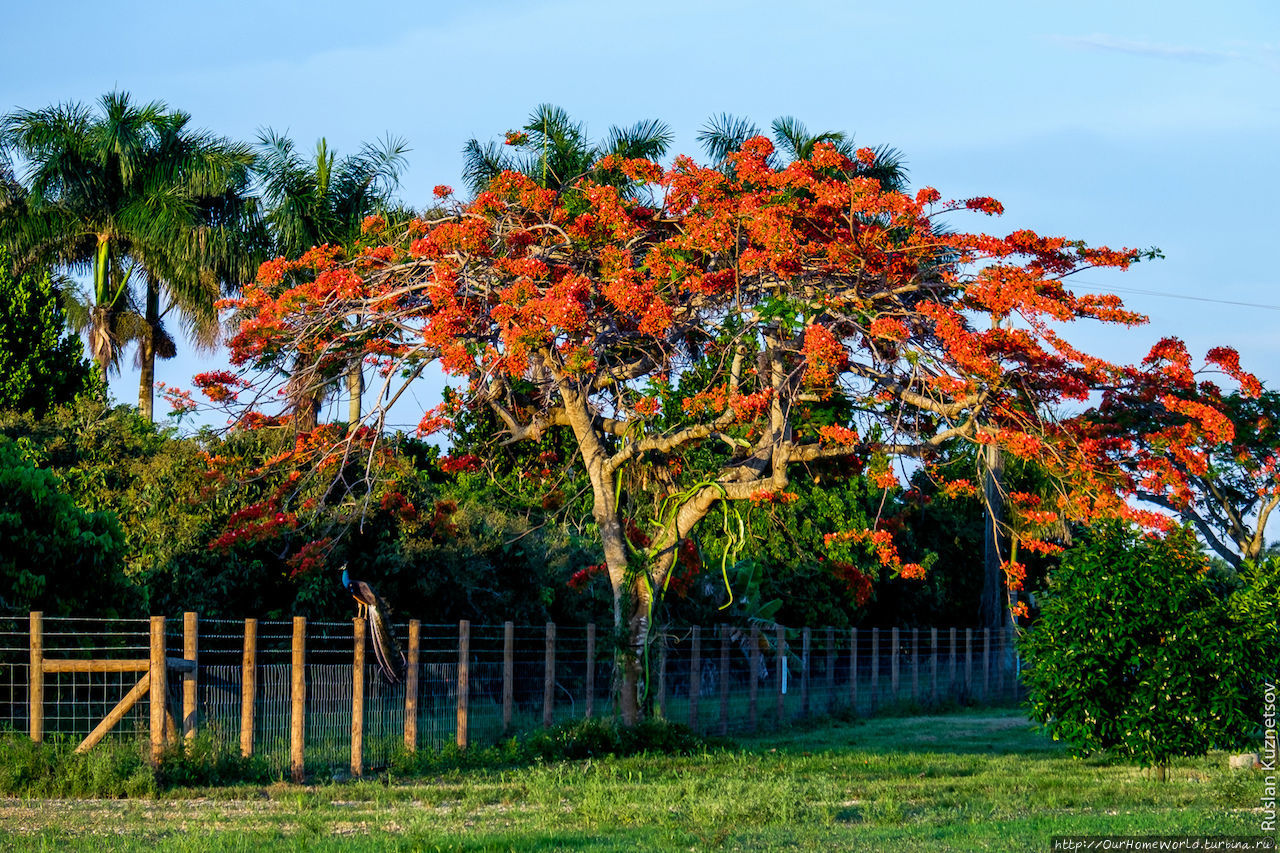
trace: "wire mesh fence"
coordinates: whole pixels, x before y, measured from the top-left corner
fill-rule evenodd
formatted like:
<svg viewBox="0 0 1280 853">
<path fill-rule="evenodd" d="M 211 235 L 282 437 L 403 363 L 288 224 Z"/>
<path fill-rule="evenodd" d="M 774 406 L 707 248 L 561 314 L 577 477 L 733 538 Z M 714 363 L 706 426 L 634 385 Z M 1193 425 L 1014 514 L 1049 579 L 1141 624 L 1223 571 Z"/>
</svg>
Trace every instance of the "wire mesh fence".
<svg viewBox="0 0 1280 853">
<path fill-rule="evenodd" d="M 352 622 L 198 619 L 191 615 L 165 621 L 153 644 L 151 619 L 0 618 L 0 727 L 34 735 L 81 739 L 112 721 L 107 737 L 173 740 L 192 728 L 222 749 L 260 756 L 280 776 L 386 767 L 401 750 L 492 743 L 514 732 L 581 718 L 614 716 L 619 682 L 616 642 L 593 626 L 419 625 L 394 626 L 415 665 L 401 681 L 386 680 L 369 654 L 356 674 L 357 643 L 363 640 L 363 627 Z M 863 629 L 793 628 L 761 624 L 750 626 L 665 626 L 656 630 L 646 656 L 641 708 L 709 735 L 765 731 L 808 717 L 840 712 L 861 714 L 953 704 L 1000 705 L 1018 701 L 1020 664 L 1011 632 L 952 628 Z M 163 693 L 148 691 L 149 679 L 160 672 Z M 159 695 L 163 695 L 164 715 L 151 714 Z"/>
</svg>

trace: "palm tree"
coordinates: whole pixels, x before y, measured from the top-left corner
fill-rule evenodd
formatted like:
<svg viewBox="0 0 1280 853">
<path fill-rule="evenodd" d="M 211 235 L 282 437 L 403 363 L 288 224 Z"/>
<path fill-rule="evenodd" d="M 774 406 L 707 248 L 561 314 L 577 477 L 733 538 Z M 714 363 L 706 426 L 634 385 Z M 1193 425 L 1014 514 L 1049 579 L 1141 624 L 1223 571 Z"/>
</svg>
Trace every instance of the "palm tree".
<svg viewBox="0 0 1280 853">
<path fill-rule="evenodd" d="M 479 194 L 500 173 L 507 170 L 519 171 L 531 177 L 544 187 L 559 190 L 572 183 L 575 178 L 591 172 L 602 157 L 615 154 L 628 158 L 658 159 L 665 154 L 672 140 L 672 134 L 667 124 L 658 120 L 642 120 L 629 127 L 611 126 L 604 139 L 596 143 L 590 142 L 585 124 L 573 121 L 566 111 L 554 105 L 541 104 L 531 113 L 521 132 L 509 134 L 510 145 L 517 153 L 507 153 L 502 145 L 493 141 L 482 143 L 472 137 L 464 147 L 463 179 L 472 193 Z M 618 175 L 599 175 L 604 181 L 625 183 Z"/>
<path fill-rule="evenodd" d="M 892 147 L 882 146 L 873 149 L 876 158 L 869 164 L 863 164 L 854 157 L 856 149 L 853 136 L 842 131 L 809 132 L 803 123 L 790 116 L 775 118 L 771 125 L 772 136 L 776 145 L 775 161 L 781 153 L 785 162 L 811 159 L 818 143 L 828 143 L 854 162 L 851 176 L 876 178 L 887 191 L 899 191 L 905 188 L 907 171 L 901 153 Z M 728 155 L 739 150 L 744 142 L 763 133 L 751 120 L 727 114 L 721 114 L 709 120 L 697 137 L 716 168 L 723 171 L 729 171 Z"/>
<path fill-rule="evenodd" d="M 254 206 L 246 194 L 251 153 L 248 148 L 188 127 L 191 116 L 157 101 L 135 106 L 127 93 L 114 92 L 101 97 L 99 113 L 77 103 L 8 113 L 0 124 L 0 145 L 14 152 L 27 167 L 17 190 L 10 186 L 0 223 L 0 242 L 11 251 L 18 265 L 50 266 L 64 273 L 90 273 L 88 288 L 63 288 L 69 322 L 85 335 L 105 385 L 127 342 L 138 342 L 140 363 L 139 410 L 147 419 L 152 416 L 154 359 L 173 357 L 176 347 L 162 320 L 174 308 L 198 343 L 211 344 L 219 333 L 214 305 L 225 282 L 237 283 L 251 266 Z"/>
<path fill-rule="evenodd" d="M 295 258 L 315 246 L 330 244 L 350 249 L 360 238 L 365 217 L 380 214 L 402 219 L 404 212 L 398 208 L 393 197 L 406 163 L 407 145 L 403 140 L 387 136 L 377 144 L 365 143 L 357 153 L 339 159 L 323 137 L 318 141 L 314 156 L 308 159 L 299 154 L 292 140 L 269 129 L 260 131 L 254 170 L 266 208 L 265 219 L 274 254 Z M 294 398 L 303 429 L 314 426 L 326 389 L 302 389 Z M 350 397 L 349 420 L 352 426 L 361 420 L 361 398 L 364 386 L 362 365 L 358 360 L 349 367 L 346 379 Z"/>
</svg>

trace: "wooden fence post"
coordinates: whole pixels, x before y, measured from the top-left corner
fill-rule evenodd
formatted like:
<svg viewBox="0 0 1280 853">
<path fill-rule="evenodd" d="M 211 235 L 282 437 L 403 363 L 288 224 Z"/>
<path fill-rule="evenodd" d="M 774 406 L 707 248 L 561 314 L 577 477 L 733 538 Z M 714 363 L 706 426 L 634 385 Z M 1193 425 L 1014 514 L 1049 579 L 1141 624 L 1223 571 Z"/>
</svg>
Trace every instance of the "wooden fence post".
<svg viewBox="0 0 1280 853">
<path fill-rule="evenodd" d="M 665 629 L 658 636 L 659 644 L 658 703 L 658 716 L 663 719 L 668 719 L 667 706 L 667 679 L 668 649 L 666 639 L 666 633 Z"/>
<path fill-rule="evenodd" d="M 827 651 L 826 668 L 826 690 L 827 696 L 826 709 L 829 714 L 833 710 L 835 702 L 835 673 L 837 658 L 835 643 L 835 633 L 833 627 L 827 627 L 825 639 Z"/>
<path fill-rule="evenodd" d="M 248 758 L 253 754 L 254 744 L 255 711 L 256 693 L 256 635 L 257 619 L 250 618 L 245 620 L 242 666 L 241 720 L 240 747 L 242 756 Z"/>
<path fill-rule="evenodd" d="M 728 733 L 730 670 L 730 643 L 729 632 L 723 623 L 718 628 L 720 635 L 719 682 L 720 712 L 719 734 L 724 737 Z"/>
<path fill-rule="evenodd" d="M 149 667 L 150 679 L 149 692 L 150 714 L 150 757 L 152 765 L 158 765 L 161 759 L 165 743 L 166 689 L 166 653 L 165 616 L 152 616 L 150 620 L 150 654 Z"/>
<path fill-rule="evenodd" d="M 776 703 L 775 726 L 779 728 L 786 723 L 785 702 L 785 674 L 787 662 L 786 655 L 786 639 L 785 628 L 779 624 L 775 624 L 776 662 L 775 673 L 776 694 L 775 699 Z"/>
<path fill-rule="evenodd" d="M 294 617 L 293 624 L 291 666 L 291 706 L 290 755 L 291 777 L 295 783 L 301 784 L 305 777 L 304 745 L 305 741 L 305 717 L 306 697 L 305 674 L 306 617 Z"/>
<path fill-rule="evenodd" d="M 912 691 L 911 698 L 913 702 L 919 702 L 919 660 L 920 656 L 919 645 L 919 628 L 914 626 L 911 630 L 911 649 L 912 655 L 911 659 L 912 673 Z"/>
<path fill-rule="evenodd" d="M 811 628 L 806 626 L 802 631 L 801 680 L 801 718 L 807 718 L 810 712 Z"/>
<path fill-rule="evenodd" d="M 41 611 L 34 611 L 29 614 L 29 673 L 30 737 L 36 743 L 42 742 L 44 716 L 43 703 L 44 685 L 43 652 L 43 624 Z"/>
<path fill-rule="evenodd" d="M 456 697 L 456 745 L 461 749 L 466 749 L 469 742 L 469 670 L 470 648 L 470 620 L 459 620 L 458 658 Z"/>
<path fill-rule="evenodd" d="M 900 643 L 899 631 L 898 627 L 892 627 L 890 638 L 891 645 L 890 654 L 890 671 L 891 695 L 893 703 L 897 703 L 899 699 Z"/>
<path fill-rule="evenodd" d="M 957 631 L 955 627 L 949 628 L 949 692 L 953 698 L 957 695 Z"/>
<path fill-rule="evenodd" d="M 555 692 L 556 626 L 554 622 L 546 622 L 546 632 L 544 666 L 543 723 L 544 727 L 551 727 L 554 722 Z"/>
<path fill-rule="evenodd" d="M 930 631 L 931 667 L 931 684 L 930 701 L 932 705 L 937 705 L 939 693 L 938 686 L 938 632 L 936 627 L 932 627 Z"/>
<path fill-rule="evenodd" d="M 871 630 L 870 683 L 870 691 L 871 697 L 870 708 L 873 715 L 878 708 L 880 698 L 879 693 L 880 651 L 879 628 L 875 627 Z"/>
<path fill-rule="evenodd" d="M 585 710 L 585 718 L 592 718 L 594 710 L 595 675 L 595 653 L 596 627 L 595 623 L 589 623 L 586 632 L 586 668 L 585 689 L 586 693 Z"/>
<path fill-rule="evenodd" d="M 184 660 L 191 664 L 190 669 L 183 673 L 183 713 L 182 730 L 185 739 L 190 740 L 194 737 L 197 719 L 198 675 L 198 615 L 194 612 L 184 612 Z"/>
<path fill-rule="evenodd" d="M 363 772 L 363 740 L 366 633 L 366 620 L 356 616 L 353 621 L 352 711 L 351 715 L 350 770 L 352 776 L 361 776 Z"/>
<path fill-rule="evenodd" d="M 983 628 L 983 672 L 982 697 L 984 702 L 989 702 L 989 690 L 991 655 L 991 635 L 990 628 Z"/>
<path fill-rule="evenodd" d="M 420 658 L 420 621 L 415 619 L 409 622 L 404 722 L 404 741 L 406 750 L 411 753 L 416 752 L 417 745 L 418 705 Z"/>
<path fill-rule="evenodd" d="M 688 688 L 688 726 L 696 733 L 698 729 L 698 719 L 701 679 L 701 664 L 700 627 L 695 625 L 691 630 L 691 641 L 690 664 Z"/>
<path fill-rule="evenodd" d="M 1016 703 L 1020 701 L 1020 689 L 1021 685 L 1020 672 L 1020 651 L 1017 646 L 1016 626 L 1010 626 L 1006 629 L 1007 641 L 1011 651 L 1009 656 L 1012 667 L 1009 674 L 1011 682 L 1010 687 L 1010 700 Z"/>
<path fill-rule="evenodd" d="M 966 697 L 972 693 L 972 675 L 973 653 L 973 632 L 972 628 L 965 628 L 965 662 L 964 685 Z"/>
<path fill-rule="evenodd" d="M 1004 675 L 1004 662 L 1005 656 L 1004 633 L 1004 629 L 997 629 L 993 637 L 996 648 L 994 658 L 994 691 L 997 697 L 1003 697 Z"/>
<path fill-rule="evenodd" d="M 760 633 L 758 624 L 752 624 L 750 632 L 750 652 L 749 656 L 750 668 L 748 693 L 749 706 L 748 710 L 750 727 L 753 732 L 759 729 L 758 709 L 759 674 L 761 662 Z"/>
<path fill-rule="evenodd" d="M 858 711 L 858 692 L 859 670 L 858 650 L 859 646 L 858 637 L 858 629 L 855 627 L 850 629 L 850 668 L 849 697 L 851 710 L 856 715 Z"/>
<path fill-rule="evenodd" d="M 503 690 L 503 734 L 509 733 L 512 725 L 514 698 L 514 623 L 507 620 L 504 624 Z"/>
</svg>

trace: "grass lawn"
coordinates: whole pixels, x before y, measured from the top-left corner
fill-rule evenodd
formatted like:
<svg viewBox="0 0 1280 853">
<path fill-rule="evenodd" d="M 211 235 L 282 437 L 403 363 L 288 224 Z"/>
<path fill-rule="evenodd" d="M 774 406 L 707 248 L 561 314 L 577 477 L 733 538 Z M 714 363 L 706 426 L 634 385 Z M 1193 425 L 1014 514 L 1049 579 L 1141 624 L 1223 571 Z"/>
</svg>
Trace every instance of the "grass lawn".
<svg viewBox="0 0 1280 853">
<path fill-rule="evenodd" d="M 650 756 L 553 764 L 512 769 L 459 771 L 428 779 L 387 779 L 305 786 L 284 784 L 173 791 L 149 800 L 0 800 L 0 848 L 7 850 L 508 850 L 630 851 L 645 850 L 1047 850 L 1054 834 L 1259 834 L 1262 774 L 1227 770 L 1224 755 L 1176 763 L 1164 785 L 1136 767 L 1072 758 L 1014 711 L 980 712 L 834 723 L 741 742 L 742 750 L 686 757 Z"/>
</svg>

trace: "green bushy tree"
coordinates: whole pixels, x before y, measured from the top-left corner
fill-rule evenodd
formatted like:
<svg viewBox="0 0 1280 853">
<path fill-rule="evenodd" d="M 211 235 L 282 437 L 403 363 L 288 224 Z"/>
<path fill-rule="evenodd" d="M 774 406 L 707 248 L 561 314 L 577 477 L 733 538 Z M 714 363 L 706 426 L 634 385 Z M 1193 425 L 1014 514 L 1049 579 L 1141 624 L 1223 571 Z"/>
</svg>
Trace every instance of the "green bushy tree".
<svg viewBox="0 0 1280 853">
<path fill-rule="evenodd" d="M 81 509 L 60 487 L 55 475 L 36 466 L 24 453 L 21 443 L 0 436 L 0 609 L 11 614 L 37 610 L 58 615 L 111 615 L 123 606 L 129 595 L 122 573 L 125 544 L 121 528 L 111 513 Z"/>
<path fill-rule="evenodd" d="M 1172 758 L 1248 744 L 1260 734 L 1263 680 L 1275 678 L 1280 648 L 1275 619 L 1280 606 L 1279 561 L 1256 565 L 1225 584 L 1215 578 L 1191 532 L 1179 529 L 1163 539 L 1149 538 L 1114 522 L 1091 529 L 1086 539 L 1066 553 L 1041 599 L 1041 617 L 1020 643 L 1029 665 L 1025 678 L 1032 713 L 1053 735 L 1083 753 L 1107 752 L 1159 768 L 1162 779 Z"/>
<path fill-rule="evenodd" d="M 78 339 L 65 333 L 65 324 L 49 274 L 38 275 L 15 273 L 6 252 L 0 249 L 0 408 L 43 415 L 56 404 L 66 402 L 90 387 L 90 370 L 83 356 L 83 347 Z"/>
</svg>

